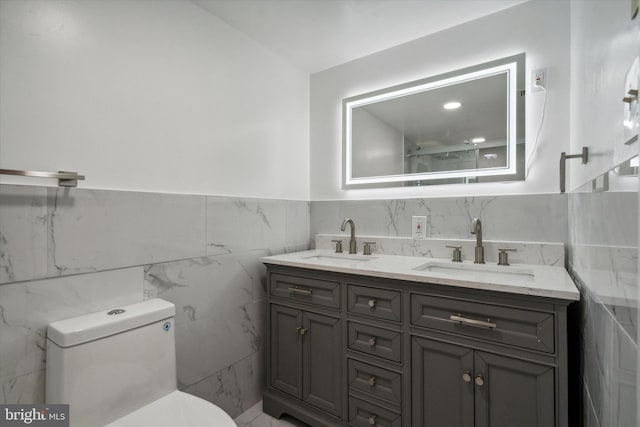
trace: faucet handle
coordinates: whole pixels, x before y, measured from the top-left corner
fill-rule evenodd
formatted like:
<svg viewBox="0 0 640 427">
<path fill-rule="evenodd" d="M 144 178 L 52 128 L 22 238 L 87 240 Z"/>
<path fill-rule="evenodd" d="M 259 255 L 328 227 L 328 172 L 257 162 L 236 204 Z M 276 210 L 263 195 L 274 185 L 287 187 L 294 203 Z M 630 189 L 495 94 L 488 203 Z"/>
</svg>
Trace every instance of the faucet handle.
<svg viewBox="0 0 640 427">
<path fill-rule="evenodd" d="M 453 249 L 452 258 L 452 262 L 462 262 L 461 257 L 461 246 L 450 246 L 448 245 L 445 247 Z"/>
<path fill-rule="evenodd" d="M 377 243 L 375 242 L 363 242 L 364 244 L 363 251 L 363 255 L 371 255 L 371 245 L 375 245 Z"/>
<path fill-rule="evenodd" d="M 331 242 L 336 243 L 335 248 L 335 253 L 341 253 L 343 252 L 342 247 L 342 240 L 331 240 Z"/>
<path fill-rule="evenodd" d="M 498 265 L 508 266 L 509 265 L 508 258 L 508 252 L 517 252 L 517 250 L 512 248 L 498 248 L 499 252 L 498 257 Z"/>
</svg>

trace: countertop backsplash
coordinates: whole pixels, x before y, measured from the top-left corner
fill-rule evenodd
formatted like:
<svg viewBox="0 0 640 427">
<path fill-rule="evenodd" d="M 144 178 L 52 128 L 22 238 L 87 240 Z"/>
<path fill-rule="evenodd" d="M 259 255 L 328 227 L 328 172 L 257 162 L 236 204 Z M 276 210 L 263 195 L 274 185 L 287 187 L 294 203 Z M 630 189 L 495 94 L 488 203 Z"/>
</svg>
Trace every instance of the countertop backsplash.
<svg viewBox="0 0 640 427">
<path fill-rule="evenodd" d="M 372 247 L 372 254 L 378 253 L 389 255 L 418 256 L 429 258 L 452 259 L 452 249 L 446 246 L 461 246 L 463 261 L 473 260 L 476 241 L 468 239 L 420 239 L 401 237 L 369 236 L 356 235 L 358 253 L 362 253 L 363 242 L 376 242 Z M 563 243 L 551 242 L 532 242 L 483 240 L 486 263 L 498 263 L 498 249 L 515 249 L 515 252 L 509 252 L 509 264 L 530 264 L 556 266 L 565 267 L 565 247 Z M 335 244 L 331 240 L 343 240 L 343 252 L 348 252 L 350 235 L 346 234 L 316 234 L 313 239 L 314 249 L 335 249 Z"/>
</svg>

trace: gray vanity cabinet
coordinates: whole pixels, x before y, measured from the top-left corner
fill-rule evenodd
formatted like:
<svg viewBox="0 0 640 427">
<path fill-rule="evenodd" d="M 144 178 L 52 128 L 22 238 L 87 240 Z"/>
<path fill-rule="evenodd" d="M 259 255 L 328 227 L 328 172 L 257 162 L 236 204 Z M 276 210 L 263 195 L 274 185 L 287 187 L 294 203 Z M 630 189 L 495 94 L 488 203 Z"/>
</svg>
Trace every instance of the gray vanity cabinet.
<svg viewBox="0 0 640 427">
<path fill-rule="evenodd" d="M 341 350 L 342 339 L 341 322 L 339 318 L 311 313 L 303 312 L 303 327 L 309 331 L 303 338 L 303 400 L 313 406 L 335 415 L 339 415 L 342 407 L 341 402 L 341 367 L 343 354 Z"/>
<path fill-rule="evenodd" d="M 298 399 L 302 399 L 303 375 L 303 357 L 302 336 L 298 328 L 302 328 L 302 310 L 271 304 L 270 356 L 270 383 L 273 387 Z"/>
<path fill-rule="evenodd" d="M 554 368 L 549 366 L 490 353 L 475 351 L 474 356 L 475 417 L 475 427 L 550 427 L 555 425 L 554 405 L 555 397 L 555 390 L 554 385 L 555 375 Z M 482 377 L 482 381 L 477 380 Z"/>
<path fill-rule="evenodd" d="M 418 337 L 412 337 L 411 349 L 412 355 L 412 362 L 411 366 L 412 378 L 411 389 L 412 401 L 411 405 L 413 425 L 427 427 L 474 427 L 473 350 L 465 347 Z"/>
<path fill-rule="evenodd" d="M 268 385 L 263 397 L 263 411 L 277 418 L 286 413 L 316 427 L 376 426 L 381 427 L 568 427 L 567 334 L 567 307 L 571 301 L 566 300 L 354 275 L 275 265 L 268 265 L 269 338 L 267 342 Z"/>
<path fill-rule="evenodd" d="M 554 406 L 554 368 L 539 364 L 475 350 L 471 348 L 424 338 L 412 337 L 412 419 L 415 426 L 432 427 L 550 427 L 555 425 Z"/>
<path fill-rule="evenodd" d="M 339 414 L 341 406 L 340 366 L 342 362 L 340 319 L 283 306 L 271 304 L 270 382 L 273 387 L 318 408 L 333 414 Z"/>
</svg>

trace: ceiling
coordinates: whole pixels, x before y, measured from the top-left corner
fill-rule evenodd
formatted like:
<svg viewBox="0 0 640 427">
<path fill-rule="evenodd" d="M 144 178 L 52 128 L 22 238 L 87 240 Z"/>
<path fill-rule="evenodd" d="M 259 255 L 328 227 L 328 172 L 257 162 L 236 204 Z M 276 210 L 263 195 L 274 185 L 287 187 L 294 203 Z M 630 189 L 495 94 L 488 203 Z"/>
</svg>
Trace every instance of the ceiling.
<svg viewBox="0 0 640 427">
<path fill-rule="evenodd" d="M 266 48 L 275 52 L 294 65 L 311 74 L 442 30 L 529 1 L 525 0 L 192 0 L 199 5 Z"/>
</svg>

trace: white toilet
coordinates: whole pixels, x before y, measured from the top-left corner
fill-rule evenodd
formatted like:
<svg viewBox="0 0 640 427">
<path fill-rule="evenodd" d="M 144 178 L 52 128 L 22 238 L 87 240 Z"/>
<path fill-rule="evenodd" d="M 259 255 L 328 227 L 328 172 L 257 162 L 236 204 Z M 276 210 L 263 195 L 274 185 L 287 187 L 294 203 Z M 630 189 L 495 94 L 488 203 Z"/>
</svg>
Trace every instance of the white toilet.
<svg viewBox="0 0 640 427">
<path fill-rule="evenodd" d="M 46 403 L 64 403 L 69 405 L 71 427 L 124 426 L 147 427 L 235 427 L 233 420 L 216 405 L 194 396 L 177 390 L 174 324 L 175 305 L 159 298 L 113 309 L 51 323 L 47 328 Z"/>
</svg>

